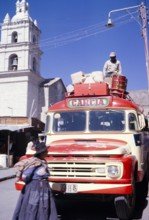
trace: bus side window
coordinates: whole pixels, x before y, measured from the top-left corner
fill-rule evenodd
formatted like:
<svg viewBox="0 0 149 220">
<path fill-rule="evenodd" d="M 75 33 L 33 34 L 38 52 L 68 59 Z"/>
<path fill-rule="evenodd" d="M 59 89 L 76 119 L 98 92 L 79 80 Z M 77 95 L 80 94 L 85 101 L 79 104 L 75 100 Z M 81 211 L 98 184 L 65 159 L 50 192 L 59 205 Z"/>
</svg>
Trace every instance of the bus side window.
<svg viewBox="0 0 149 220">
<path fill-rule="evenodd" d="M 132 130 L 138 130 L 137 121 L 135 114 L 131 113 L 129 113 L 129 129 Z"/>
</svg>

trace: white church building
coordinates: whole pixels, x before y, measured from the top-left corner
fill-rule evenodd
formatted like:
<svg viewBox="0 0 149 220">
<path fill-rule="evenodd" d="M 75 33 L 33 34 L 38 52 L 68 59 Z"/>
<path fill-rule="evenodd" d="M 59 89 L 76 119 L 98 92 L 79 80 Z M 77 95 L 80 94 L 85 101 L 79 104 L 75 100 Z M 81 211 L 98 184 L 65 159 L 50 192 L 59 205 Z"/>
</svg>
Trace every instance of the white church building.
<svg viewBox="0 0 149 220">
<path fill-rule="evenodd" d="M 43 78 L 40 72 L 40 68 L 42 53 L 40 46 L 40 36 L 41 32 L 37 24 L 36 20 L 33 21 L 29 14 L 29 4 L 24 0 L 16 0 L 16 12 L 11 19 L 8 13 L 7 13 L 1 25 L 0 40 L 0 154 L 7 154 L 9 159 L 9 144 L 11 138 L 15 143 L 15 149 L 14 156 L 16 160 L 25 153 L 26 146 L 29 139 L 33 133 L 41 132 L 43 131 L 46 118 L 46 113 L 49 106 L 63 99 L 66 89 L 61 79 L 60 78 L 48 79 Z"/>
<path fill-rule="evenodd" d="M 63 99 L 66 90 L 61 79 L 58 78 L 54 79 L 45 79 L 41 76 L 40 71 L 40 67 L 42 52 L 39 45 L 40 43 L 40 31 L 37 24 L 36 20 L 33 21 L 29 14 L 28 6 L 29 6 L 26 0 L 22 0 L 21 2 L 18 0 L 16 3 L 16 14 L 11 18 L 7 13 L 3 21 L 1 29 L 0 56 L 0 113 L 0 117 L 6 117 L 4 116 L 15 117 L 19 117 L 36 118 L 41 121 L 45 123 L 45 118 L 46 112 L 52 101 L 52 104 Z M 53 93 L 55 100 L 50 100 L 50 94 L 48 93 Z"/>
</svg>

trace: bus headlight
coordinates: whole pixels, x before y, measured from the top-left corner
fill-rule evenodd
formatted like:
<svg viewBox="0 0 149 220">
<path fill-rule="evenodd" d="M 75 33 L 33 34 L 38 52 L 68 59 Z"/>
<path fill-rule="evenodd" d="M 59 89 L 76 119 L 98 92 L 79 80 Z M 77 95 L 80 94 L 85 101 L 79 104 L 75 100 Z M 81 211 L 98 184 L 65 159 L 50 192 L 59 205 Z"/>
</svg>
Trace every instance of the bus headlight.
<svg viewBox="0 0 149 220">
<path fill-rule="evenodd" d="M 120 167 L 115 165 L 108 165 L 107 168 L 107 173 L 110 178 L 116 178 L 120 177 Z"/>
</svg>

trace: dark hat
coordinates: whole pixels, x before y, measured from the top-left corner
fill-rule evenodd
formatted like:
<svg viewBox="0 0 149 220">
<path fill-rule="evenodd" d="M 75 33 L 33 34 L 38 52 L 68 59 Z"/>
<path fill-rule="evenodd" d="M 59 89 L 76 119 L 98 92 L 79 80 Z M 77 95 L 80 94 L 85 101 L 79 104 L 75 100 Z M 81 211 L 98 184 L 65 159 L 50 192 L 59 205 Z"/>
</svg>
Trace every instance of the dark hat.
<svg viewBox="0 0 149 220">
<path fill-rule="evenodd" d="M 36 151 L 35 155 L 42 153 L 46 151 L 48 147 L 46 146 L 44 142 L 39 143 L 37 144 L 35 149 Z"/>
</svg>

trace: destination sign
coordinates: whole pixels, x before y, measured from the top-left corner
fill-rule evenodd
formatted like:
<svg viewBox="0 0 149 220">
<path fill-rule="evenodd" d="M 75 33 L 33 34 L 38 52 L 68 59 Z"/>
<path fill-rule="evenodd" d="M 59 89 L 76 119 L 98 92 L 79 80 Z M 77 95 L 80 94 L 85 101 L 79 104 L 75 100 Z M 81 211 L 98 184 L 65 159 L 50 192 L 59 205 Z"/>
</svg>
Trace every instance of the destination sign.
<svg viewBox="0 0 149 220">
<path fill-rule="evenodd" d="M 67 101 L 68 107 L 73 108 L 88 107 L 104 107 L 108 106 L 109 102 L 110 101 L 106 98 L 77 98 L 75 99 L 70 99 Z"/>
</svg>

